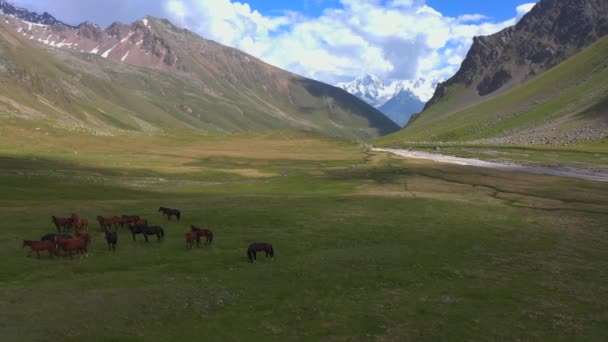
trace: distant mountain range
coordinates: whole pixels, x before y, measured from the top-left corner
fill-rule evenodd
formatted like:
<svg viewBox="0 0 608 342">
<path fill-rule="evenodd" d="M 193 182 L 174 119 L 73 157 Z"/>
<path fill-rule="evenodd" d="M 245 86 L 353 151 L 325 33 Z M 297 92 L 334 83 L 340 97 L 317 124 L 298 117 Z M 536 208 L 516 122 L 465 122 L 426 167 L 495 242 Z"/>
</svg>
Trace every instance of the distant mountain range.
<svg viewBox="0 0 608 342">
<path fill-rule="evenodd" d="M 382 144 L 394 144 L 400 141 L 464 141 L 476 143 L 527 145 L 549 144 L 566 145 L 599 140 L 608 140 L 608 0 L 541 0 L 517 24 L 493 35 L 475 38 L 471 48 L 457 73 L 451 79 L 439 84 L 432 99 L 427 103 L 423 112 L 416 115 L 405 129 L 398 133 L 382 139 Z"/>
<path fill-rule="evenodd" d="M 385 84 L 379 77 L 368 73 L 349 82 L 338 83 L 336 86 L 343 89 L 365 101 L 371 105 L 377 108 L 397 124 L 402 127 L 407 123 L 412 115 L 422 110 L 426 99 L 427 101 L 433 93 L 436 83 L 430 81 L 422 78 L 412 81 L 394 81 L 389 84 Z"/>
<path fill-rule="evenodd" d="M 115 23 L 105 29 L 89 22 L 74 26 L 66 25 L 47 13 L 41 15 L 15 7 L 5 1 L 0 0 L 0 117 L 7 116 L 45 120 L 64 126 L 81 128 L 105 135 L 114 131 L 152 131 L 172 129 L 191 129 L 222 132 L 254 131 L 276 129 L 294 129 L 315 131 L 332 136 L 366 139 L 396 131 L 399 127 L 370 105 L 343 90 L 278 69 L 250 55 L 203 38 L 189 31 L 172 25 L 169 21 L 148 17 L 130 24 Z"/>
</svg>

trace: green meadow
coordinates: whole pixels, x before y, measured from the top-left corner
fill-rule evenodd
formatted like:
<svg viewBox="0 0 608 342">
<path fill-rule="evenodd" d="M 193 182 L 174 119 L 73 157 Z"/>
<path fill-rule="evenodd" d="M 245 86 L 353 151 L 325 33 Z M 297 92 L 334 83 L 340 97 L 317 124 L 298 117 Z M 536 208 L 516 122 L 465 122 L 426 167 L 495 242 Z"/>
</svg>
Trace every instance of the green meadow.
<svg viewBox="0 0 608 342">
<path fill-rule="evenodd" d="M 133 134 L 98 136 L 60 129 L 41 122 L 6 119 L 0 127 L 0 334 L 3 341 L 46 340 L 183 340 L 235 341 L 250 340 L 359 340 L 390 341 L 423 340 L 603 340 L 608 334 L 608 184 L 581 180 L 491 170 L 404 159 L 370 151 L 356 143 L 323 137 L 312 133 L 284 131 L 219 135 L 176 131 L 163 134 Z M 88 259 L 36 257 L 20 247 L 23 239 L 35 239 L 54 231 L 50 216 L 68 216 L 72 211 L 89 220 L 93 239 Z M 94 217 L 135 213 L 166 229 L 164 243 L 133 242 L 126 229 L 120 230 L 117 252 L 110 252 Z M 210 228 L 216 233 L 213 245 L 187 250 L 184 236 L 190 223 Z M 246 246 L 253 241 L 273 243 L 276 253 L 274 260 L 266 260 L 263 255 L 252 265 L 246 257 Z M 156 211 L 159 206 L 180 208 L 182 221 L 168 221 Z"/>
</svg>

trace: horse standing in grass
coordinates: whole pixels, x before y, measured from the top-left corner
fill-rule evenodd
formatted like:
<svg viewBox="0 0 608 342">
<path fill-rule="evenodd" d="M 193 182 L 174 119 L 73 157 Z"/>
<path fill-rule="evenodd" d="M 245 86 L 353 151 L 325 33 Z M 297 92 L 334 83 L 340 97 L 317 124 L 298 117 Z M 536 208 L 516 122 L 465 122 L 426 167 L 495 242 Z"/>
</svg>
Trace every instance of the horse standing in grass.
<svg viewBox="0 0 608 342">
<path fill-rule="evenodd" d="M 266 256 L 266 258 L 270 257 L 272 259 L 274 256 L 274 250 L 272 245 L 267 243 L 257 243 L 253 242 L 255 243 L 250 244 L 247 250 L 247 256 L 252 264 L 255 259 L 256 261 L 256 253 L 259 252 L 264 252 Z"/>
<path fill-rule="evenodd" d="M 33 252 L 31 251 L 36 252 L 38 258 L 40 258 L 40 251 L 47 251 L 49 252 L 49 256 L 52 258 L 56 251 L 54 242 L 46 241 L 40 241 L 24 240 L 22 246 L 22 248 L 24 248 L 28 245 L 31 249 L 30 253 Z"/>
<path fill-rule="evenodd" d="M 205 229 L 199 228 L 191 224 L 190 228 L 192 232 L 196 232 L 197 236 L 197 246 L 201 241 L 201 237 L 205 237 L 206 241 L 204 244 L 209 245 L 213 242 L 213 238 L 214 236 L 212 231 L 208 229 Z"/>
<path fill-rule="evenodd" d="M 109 231 L 111 230 L 106 229 L 105 233 L 105 237 L 108 244 L 109 250 L 114 251 L 116 250 L 116 246 L 118 241 L 118 233 L 114 231 Z"/>
<path fill-rule="evenodd" d="M 159 213 L 160 211 L 163 215 L 167 216 L 168 220 L 172 219 L 171 218 L 171 216 L 175 216 L 177 219 L 179 221 L 181 217 L 181 213 L 180 210 L 176 209 L 161 207 L 158 210 Z"/>
<path fill-rule="evenodd" d="M 102 229 L 108 229 L 114 226 L 114 229 L 117 229 L 121 219 L 116 216 L 115 216 L 111 218 L 105 218 L 101 216 L 98 216 L 97 219 Z"/>
<path fill-rule="evenodd" d="M 189 231 L 191 232 L 186 233 L 186 244 L 188 249 L 192 249 L 195 242 L 198 245 L 200 241 L 199 242 L 199 238 L 197 232 L 193 231 Z"/>
<path fill-rule="evenodd" d="M 56 242 L 58 249 L 63 251 L 69 253 L 70 259 L 72 259 L 72 253 L 75 251 L 81 254 L 81 258 L 84 256 L 88 257 L 88 252 L 87 248 L 90 241 L 90 237 L 88 234 L 84 234 L 71 239 L 67 239 L 60 237 L 56 237 Z"/>
<path fill-rule="evenodd" d="M 63 218 L 52 216 L 52 221 L 56 227 L 57 231 L 62 232 L 60 228 L 64 228 L 62 229 L 67 232 L 68 230 L 72 228 L 73 223 L 71 217 L 69 218 Z"/>
<path fill-rule="evenodd" d="M 136 234 L 140 234 L 144 235 L 145 241 L 147 243 L 149 242 L 148 237 L 150 235 L 156 235 L 158 244 L 164 239 L 165 232 L 163 228 L 159 226 L 147 226 L 133 225 L 129 225 L 129 229 L 133 236 L 133 241 L 136 241 Z"/>
</svg>

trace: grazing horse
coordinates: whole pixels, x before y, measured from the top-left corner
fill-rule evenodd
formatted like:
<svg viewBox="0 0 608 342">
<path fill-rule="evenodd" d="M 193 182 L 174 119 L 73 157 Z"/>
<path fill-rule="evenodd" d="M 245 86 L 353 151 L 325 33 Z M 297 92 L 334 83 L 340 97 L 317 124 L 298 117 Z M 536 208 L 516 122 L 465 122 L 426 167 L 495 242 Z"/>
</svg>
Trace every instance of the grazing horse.
<svg viewBox="0 0 608 342">
<path fill-rule="evenodd" d="M 157 211 L 162 213 L 162 214 L 167 216 L 168 220 L 172 219 L 171 218 L 171 216 L 175 216 L 177 219 L 179 221 L 181 217 L 181 213 L 180 210 L 176 209 L 167 208 L 163 207 L 160 207 Z"/>
<path fill-rule="evenodd" d="M 70 217 L 71 221 L 72 221 L 72 225 L 76 225 L 80 222 L 80 218 L 79 217 L 76 213 L 72 213 Z"/>
<path fill-rule="evenodd" d="M 257 243 L 253 242 L 255 243 L 250 244 L 247 250 L 247 256 L 252 264 L 255 259 L 256 261 L 256 252 L 259 252 L 264 251 L 267 259 L 269 257 L 272 259 L 274 256 L 274 250 L 272 245 L 267 243 Z"/>
<path fill-rule="evenodd" d="M 189 231 L 191 232 L 186 233 L 186 240 L 187 248 L 192 249 L 193 246 L 196 241 L 197 245 L 200 243 L 199 238 L 197 232 L 193 231 Z"/>
<path fill-rule="evenodd" d="M 36 252 L 38 258 L 40 258 L 40 251 L 48 251 L 51 258 L 52 258 L 56 251 L 54 243 L 49 241 L 40 241 L 24 240 L 23 243 L 22 248 L 29 246 L 31 249 L 30 254 L 32 250 L 33 251 Z"/>
<path fill-rule="evenodd" d="M 114 231 L 109 231 L 111 230 L 106 229 L 105 233 L 105 237 L 108 244 L 109 250 L 114 251 L 116 250 L 116 246 L 118 241 L 118 233 Z"/>
<path fill-rule="evenodd" d="M 212 231 L 208 229 L 202 229 L 197 227 L 191 224 L 190 228 L 192 232 L 196 232 L 197 236 L 197 245 L 200 244 L 201 237 L 205 237 L 206 241 L 204 244 L 209 245 L 213 242 L 213 238 L 214 236 Z"/>
<path fill-rule="evenodd" d="M 69 253 L 70 259 L 72 259 L 72 253 L 75 251 L 81 254 L 81 258 L 84 256 L 88 257 L 88 252 L 87 247 L 90 241 L 90 237 L 88 234 L 84 234 L 71 239 L 67 239 L 60 237 L 56 237 L 56 243 L 58 248 L 65 252 Z"/>
<path fill-rule="evenodd" d="M 63 227 L 64 231 L 68 231 L 72 226 L 73 225 L 72 218 L 63 218 L 52 216 L 52 221 L 56 227 L 58 232 L 61 232 L 61 227 Z"/>
<path fill-rule="evenodd" d="M 147 244 L 149 242 L 148 235 L 156 235 L 158 244 L 164 239 L 165 234 L 162 227 L 158 226 L 153 226 L 133 225 L 129 225 L 129 229 L 133 236 L 133 241 L 136 241 L 136 234 L 143 234 Z"/>
</svg>

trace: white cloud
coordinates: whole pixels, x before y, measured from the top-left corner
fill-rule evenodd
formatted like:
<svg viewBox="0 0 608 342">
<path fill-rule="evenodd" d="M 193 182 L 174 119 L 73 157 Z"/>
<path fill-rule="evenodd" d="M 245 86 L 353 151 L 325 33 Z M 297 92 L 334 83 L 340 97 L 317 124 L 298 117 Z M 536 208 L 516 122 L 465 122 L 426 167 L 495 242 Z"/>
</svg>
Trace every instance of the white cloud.
<svg viewBox="0 0 608 342">
<path fill-rule="evenodd" d="M 147 14 L 168 18 L 176 24 L 198 33 L 202 36 L 245 51 L 269 63 L 296 73 L 330 83 L 349 81 L 366 72 L 376 74 L 386 81 L 397 80 L 413 80 L 420 77 L 442 80 L 450 76 L 456 71 L 471 45 L 473 36 L 492 34 L 514 23 L 533 7 L 535 3 L 529 3 L 518 6 L 512 19 L 501 22 L 496 22 L 481 14 L 467 14 L 456 17 L 448 17 L 427 5 L 425 0 L 340 0 L 340 6 L 325 9 L 320 16 L 308 17 L 301 13 L 287 12 L 265 15 L 257 11 L 245 2 L 226 0 L 160 0 L 156 1 L 138 0 L 106 0 L 102 2 L 91 0 L 14 0 L 29 8 L 48 11 L 71 23 L 90 19 L 104 25 L 115 20 L 126 22 L 137 20 Z"/>
<path fill-rule="evenodd" d="M 526 14 L 530 11 L 532 10 L 532 8 L 537 4 L 535 3 L 526 3 L 516 7 L 517 16 L 516 21 L 518 21 Z"/>
<path fill-rule="evenodd" d="M 431 77 L 441 81 L 455 73 L 466 54 L 474 36 L 491 34 L 516 23 L 516 18 L 501 22 L 493 22 L 481 14 L 469 14 L 454 18 L 445 16 L 420 0 L 394 0 L 387 2 L 375 0 L 341 0 L 342 7 L 326 9 L 319 17 L 310 18 L 296 13 L 287 13 L 274 16 L 265 16 L 252 9 L 247 4 L 225 0 L 204 1 L 200 0 L 168 0 L 167 9 L 171 19 L 203 36 L 248 52 L 272 64 L 299 74 L 330 83 L 348 80 L 367 72 L 375 74 L 386 80 L 411 80 L 421 77 Z M 517 13 L 527 10 L 530 4 L 518 6 Z"/>
</svg>

